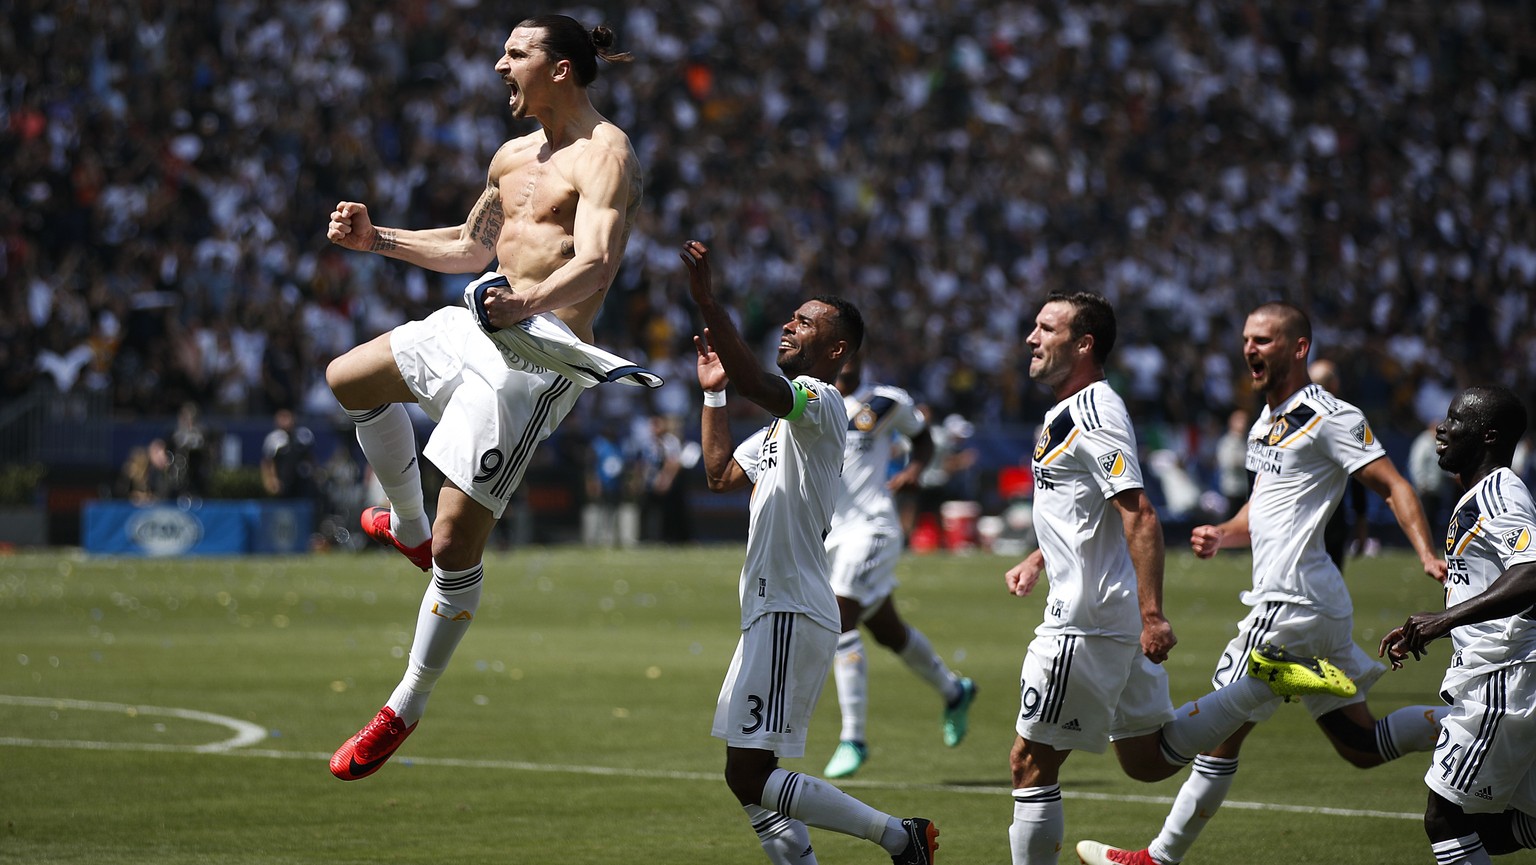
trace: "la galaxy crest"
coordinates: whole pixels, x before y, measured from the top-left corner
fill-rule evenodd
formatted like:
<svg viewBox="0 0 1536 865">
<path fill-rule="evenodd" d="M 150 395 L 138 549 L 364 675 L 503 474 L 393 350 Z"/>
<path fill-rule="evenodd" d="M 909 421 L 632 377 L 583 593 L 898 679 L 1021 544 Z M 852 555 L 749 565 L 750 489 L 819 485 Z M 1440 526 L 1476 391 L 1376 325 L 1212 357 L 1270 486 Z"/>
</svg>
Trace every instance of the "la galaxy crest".
<svg viewBox="0 0 1536 865">
<path fill-rule="evenodd" d="M 1267 444 L 1271 446 L 1278 445 L 1286 436 L 1291 428 L 1289 418 L 1282 416 L 1271 424 L 1267 438 Z"/>
<path fill-rule="evenodd" d="M 853 419 L 853 427 L 860 432 L 868 432 L 873 429 L 877 421 L 877 417 L 872 407 L 866 404 L 862 406 Z"/>
<path fill-rule="evenodd" d="M 1052 436 L 1050 427 L 1047 423 L 1042 429 L 1033 454 L 1033 459 L 1037 461 L 1041 460 L 1046 453 L 1050 445 Z"/>
</svg>

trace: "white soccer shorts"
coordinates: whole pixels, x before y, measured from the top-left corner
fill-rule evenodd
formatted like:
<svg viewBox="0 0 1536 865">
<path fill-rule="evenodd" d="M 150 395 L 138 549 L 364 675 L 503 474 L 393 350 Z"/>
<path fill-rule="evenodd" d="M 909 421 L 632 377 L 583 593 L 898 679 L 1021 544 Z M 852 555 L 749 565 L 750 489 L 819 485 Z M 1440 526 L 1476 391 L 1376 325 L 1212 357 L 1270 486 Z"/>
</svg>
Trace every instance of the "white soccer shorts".
<svg viewBox="0 0 1536 865">
<path fill-rule="evenodd" d="M 1469 680 L 1450 694 L 1454 707 L 1441 723 L 1441 731 L 1424 781 L 1431 790 L 1470 813 L 1498 813 L 1512 807 L 1529 814 L 1536 814 L 1536 663 L 1524 663 Z"/>
<path fill-rule="evenodd" d="M 783 758 L 803 757 L 812 714 L 832 666 L 839 634 L 798 613 L 774 612 L 759 617 L 743 632 L 719 696 L 711 734 L 733 747 L 771 751 Z"/>
<path fill-rule="evenodd" d="M 1015 729 L 1022 738 L 1059 749 L 1104 753 L 1109 742 L 1151 733 L 1175 718 L 1165 669 L 1145 658 L 1139 645 L 1096 636 L 1053 634 L 1036 636 L 1029 645 L 1021 672 L 1021 706 Z"/>
<path fill-rule="evenodd" d="M 1255 606 L 1239 624 L 1238 634 L 1229 643 L 1220 657 L 1212 682 L 1214 687 L 1220 688 L 1246 675 L 1250 651 L 1268 642 L 1299 655 L 1325 658 L 1349 676 L 1357 686 L 1357 693 L 1350 697 L 1338 697 L 1327 694 L 1301 696 L 1301 701 L 1314 719 L 1345 706 L 1365 701 L 1368 690 L 1387 669 L 1354 643 L 1352 637 L 1352 618 L 1339 619 L 1322 616 L 1309 606 L 1270 601 Z M 1281 706 L 1281 701 L 1267 701 L 1249 717 L 1252 722 L 1266 721 Z"/>
<path fill-rule="evenodd" d="M 894 574 L 902 553 L 901 535 L 870 531 L 864 526 L 849 525 L 832 530 L 826 540 L 832 589 L 837 596 L 853 600 L 861 605 L 865 617 L 873 613 L 895 590 L 899 584 Z"/>
<path fill-rule="evenodd" d="M 534 373 L 508 369 L 495 345 L 481 332 L 467 309 L 447 306 L 422 320 L 406 323 L 391 331 L 391 347 L 399 372 L 427 415 L 438 423 L 423 452 L 452 482 L 499 518 L 522 479 L 537 445 L 550 435 L 571 410 L 583 388 L 553 372 Z"/>
</svg>

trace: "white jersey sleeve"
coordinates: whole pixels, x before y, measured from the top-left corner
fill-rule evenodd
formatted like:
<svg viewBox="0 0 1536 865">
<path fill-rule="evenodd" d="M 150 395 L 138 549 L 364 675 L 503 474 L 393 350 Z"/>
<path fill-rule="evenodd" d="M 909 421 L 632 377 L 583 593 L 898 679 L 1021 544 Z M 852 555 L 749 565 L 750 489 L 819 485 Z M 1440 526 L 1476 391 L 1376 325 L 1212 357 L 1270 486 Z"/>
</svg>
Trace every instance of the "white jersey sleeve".
<svg viewBox="0 0 1536 865">
<path fill-rule="evenodd" d="M 824 540 L 840 489 L 847 421 L 841 396 L 832 386 L 806 375 L 789 382 L 795 393 L 795 406 L 787 416 L 775 419 L 762 433 L 753 468 L 742 466 L 754 483 L 749 514 L 747 551 L 739 585 L 743 631 L 759 617 L 771 612 L 800 612 L 835 632 L 840 630 L 840 617 L 830 582 Z M 737 462 L 752 455 L 736 449 Z"/>
<path fill-rule="evenodd" d="M 1341 574 L 1324 547 L 1324 528 L 1345 492 L 1350 474 L 1386 454 L 1360 410 L 1315 385 L 1307 385 L 1274 410 L 1266 406 L 1250 432 L 1246 467 L 1256 475 L 1249 503 L 1249 522 L 1253 559 L 1253 587 L 1241 597 L 1249 605 L 1272 601 L 1306 605 L 1331 618 L 1346 618 L 1352 614 L 1352 603 Z"/>
<path fill-rule="evenodd" d="M 1032 467 L 1035 479 L 1034 520 L 1050 586 L 1044 620 L 1036 634 L 1088 634 L 1135 641 L 1141 632 L 1136 576 L 1118 511 L 1107 501 L 1118 493 L 1143 487 L 1133 428 L 1122 399 L 1104 382 L 1098 382 L 1063 401 L 1048 411 L 1033 454 Z"/>
<path fill-rule="evenodd" d="M 848 529 L 896 536 L 900 531 L 900 524 L 894 499 L 887 485 L 892 449 L 898 435 L 911 439 L 926 426 L 909 393 L 899 388 L 877 385 L 863 388 L 843 398 L 848 421 L 843 472 L 844 487 L 832 519 L 832 530 Z"/>
<path fill-rule="evenodd" d="M 733 453 L 733 458 L 742 469 L 750 482 L 756 484 L 758 477 L 758 463 L 768 428 L 764 427 L 737 446 Z"/>
<path fill-rule="evenodd" d="M 1446 603 L 1448 608 L 1480 595 L 1511 566 L 1536 561 L 1536 508 L 1529 490 L 1511 469 L 1501 468 L 1484 477 L 1461 497 L 1450 520 L 1445 540 L 1447 568 Z M 1453 652 L 1441 690 L 1452 691 L 1461 683 L 1510 665 L 1536 661 L 1536 608 L 1509 617 L 1458 627 L 1451 632 Z"/>
</svg>

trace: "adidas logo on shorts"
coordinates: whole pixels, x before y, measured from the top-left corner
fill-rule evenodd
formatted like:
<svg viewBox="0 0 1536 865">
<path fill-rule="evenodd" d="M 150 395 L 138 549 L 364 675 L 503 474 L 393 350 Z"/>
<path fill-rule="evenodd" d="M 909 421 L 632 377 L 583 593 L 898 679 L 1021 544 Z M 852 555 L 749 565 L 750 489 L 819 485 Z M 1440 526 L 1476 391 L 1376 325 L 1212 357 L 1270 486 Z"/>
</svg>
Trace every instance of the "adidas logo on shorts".
<svg viewBox="0 0 1536 865">
<path fill-rule="evenodd" d="M 1063 729 L 1070 731 L 1081 731 L 1080 725 L 1077 719 L 1073 719 L 1062 725 Z"/>
</svg>

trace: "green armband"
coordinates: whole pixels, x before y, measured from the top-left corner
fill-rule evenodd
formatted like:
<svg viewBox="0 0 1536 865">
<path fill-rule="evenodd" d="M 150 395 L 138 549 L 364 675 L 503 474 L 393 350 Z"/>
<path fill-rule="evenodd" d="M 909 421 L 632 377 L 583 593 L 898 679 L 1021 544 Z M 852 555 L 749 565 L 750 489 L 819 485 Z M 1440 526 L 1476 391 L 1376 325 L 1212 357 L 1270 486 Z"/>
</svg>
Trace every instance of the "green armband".
<svg viewBox="0 0 1536 865">
<path fill-rule="evenodd" d="M 814 398 L 814 394 L 804 385 L 797 381 L 789 381 L 794 401 L 791 411 L 784 416 L 783 420 L 793 421 L 802 416 L 809 400 Z"/>
</svg>

